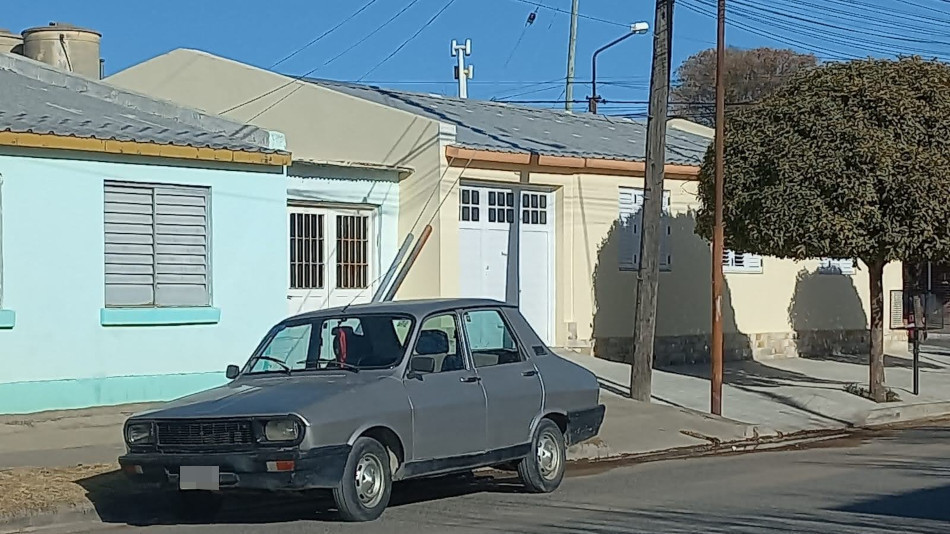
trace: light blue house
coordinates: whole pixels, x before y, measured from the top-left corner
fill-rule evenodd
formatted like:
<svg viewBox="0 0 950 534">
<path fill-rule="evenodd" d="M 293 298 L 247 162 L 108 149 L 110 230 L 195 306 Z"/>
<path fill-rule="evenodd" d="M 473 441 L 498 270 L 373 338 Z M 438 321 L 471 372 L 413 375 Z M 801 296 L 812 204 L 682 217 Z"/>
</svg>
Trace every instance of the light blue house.
<svg viewBox="0 0 950 534">
<path fill-rule="evenodd" d="M 0 413 L 15 413 L 169 399 L 223 383 L 226 364 L 243 362 L 269 327 L 287 315 L 288 245 L 287 166 L 291 163 L 281 135 L 115 88 L 12 55 L 0 54 L 0 363 Z"/>
</svg>

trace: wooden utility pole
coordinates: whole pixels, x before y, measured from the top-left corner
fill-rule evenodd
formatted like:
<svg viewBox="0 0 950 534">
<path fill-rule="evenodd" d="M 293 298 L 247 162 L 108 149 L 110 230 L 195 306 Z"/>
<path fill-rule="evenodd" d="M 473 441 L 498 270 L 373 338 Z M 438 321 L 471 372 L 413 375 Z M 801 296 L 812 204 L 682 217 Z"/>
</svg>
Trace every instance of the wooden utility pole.
<svg viewBox="0 0 950 534">
<path fill-rule="evenodd" d="M 575 63 L 576 46 L 577 28 L 579 12 L 579 0 L 573 0 L 572 5 L 570 24 L 569 44 L 568 53 L 568 61 L 565 92 L 565 109 L 571 112 L 573 103 L 573 94 Z"/>
<path fill-rule="evenodd" d="M 724 148 L 725 104 L 724 68 L 725 60 L 725 0 L 718 0 L 716 75 L 715 161 L 714 179 L 715 183 L 714 212 L 714 223 L 712 257 L 712 337 L 710 350 L 711 368 L 711 412 L 716 415 L 722 415 L 723 349 L 722 298 L 724 281 L 722 264 L 724 247 L 723 206 L 724 200 Z"/>
<path fill-rule="evenodd" d="M 630 394 L 632 399 L 649 402 L 651 395 L 655 334 L 661 222 L 666 144 L 667 117 L 670 79 L 670 55 L 672 28 L 673 0 L 656 0 L 653 53 L 646 144 L 646 169 L 644 183 L 644 200 L 642 210 L 640 257 L 634 325 L 634 353 L 631 367 Z"/>
</svg>

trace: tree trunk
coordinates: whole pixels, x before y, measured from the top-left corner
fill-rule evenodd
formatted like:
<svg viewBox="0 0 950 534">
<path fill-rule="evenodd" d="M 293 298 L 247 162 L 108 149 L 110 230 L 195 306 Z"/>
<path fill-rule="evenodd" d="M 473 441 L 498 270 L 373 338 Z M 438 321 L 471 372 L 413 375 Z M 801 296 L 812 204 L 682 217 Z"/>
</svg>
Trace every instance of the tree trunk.
<svg viewBox="0 0 950 534">
<path fill-rule="evenodd" d="M 870 284 L 870 365 L 869 386 L 871 398 L 877 402 L 886 402 L 884 367 L 884 301 L 883 278 L 884 261 L 874 261 L 868 264 Z"/>
</svg>

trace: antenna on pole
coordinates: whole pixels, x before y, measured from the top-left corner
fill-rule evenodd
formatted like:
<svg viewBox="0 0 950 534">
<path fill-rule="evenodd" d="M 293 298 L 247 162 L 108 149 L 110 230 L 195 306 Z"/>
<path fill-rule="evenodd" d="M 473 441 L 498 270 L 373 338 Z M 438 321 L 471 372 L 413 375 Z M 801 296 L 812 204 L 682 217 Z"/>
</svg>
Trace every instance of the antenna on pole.
<svg viewBox="0 0 950 534">
<path fill-rule="evenodd" d="M 467 80 L 472 79 L 474 69 L 472 65 L 466 67 L 465 62 L 465 57 L 471 55 L 471 39 L 466 39 L 464 44 L 459 44 L 454 38 L 451 42 L 451 55 L 457 58 L 457 64 L 455 67 L 454 76 L 458 81 L 458 94 L 459 98 L 467 98 Z"/>
</svg>

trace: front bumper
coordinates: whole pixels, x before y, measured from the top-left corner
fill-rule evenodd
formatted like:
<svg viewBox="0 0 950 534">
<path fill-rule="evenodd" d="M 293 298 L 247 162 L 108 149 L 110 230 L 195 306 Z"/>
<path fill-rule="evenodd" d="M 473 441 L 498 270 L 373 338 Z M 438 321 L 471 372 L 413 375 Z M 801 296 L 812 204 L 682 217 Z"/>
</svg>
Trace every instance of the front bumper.
<svg viewBox="0 0 950 534">
<path fill-rule="evenodd" d="M 585 410 L 570 412 L 568 414 L 567 445 L 573 445 L 588 440 L 598 435 L 604 419 L 606 409 L 604 405 L 599 405 L 593 408 Z"/>
<path fill-rule="evenodd" d="M 131 453 L 121 456 L 118 460 L 123 472 L 135 482 L 148 483 L 178 487 L 180 466 L 219 466 L 219 486 L 221 490 L 234 489 L 267 490 L 300 490 L 337 487 L 340 483 L 350 449 L 349 445 L 323 447 L 304 451 L 294 449 L 284 450 L 214 453 L 171 453 L 153 452 Z M 289 462 L 293 462 L 292 469 L 287 469 Z"/>
</svg>

